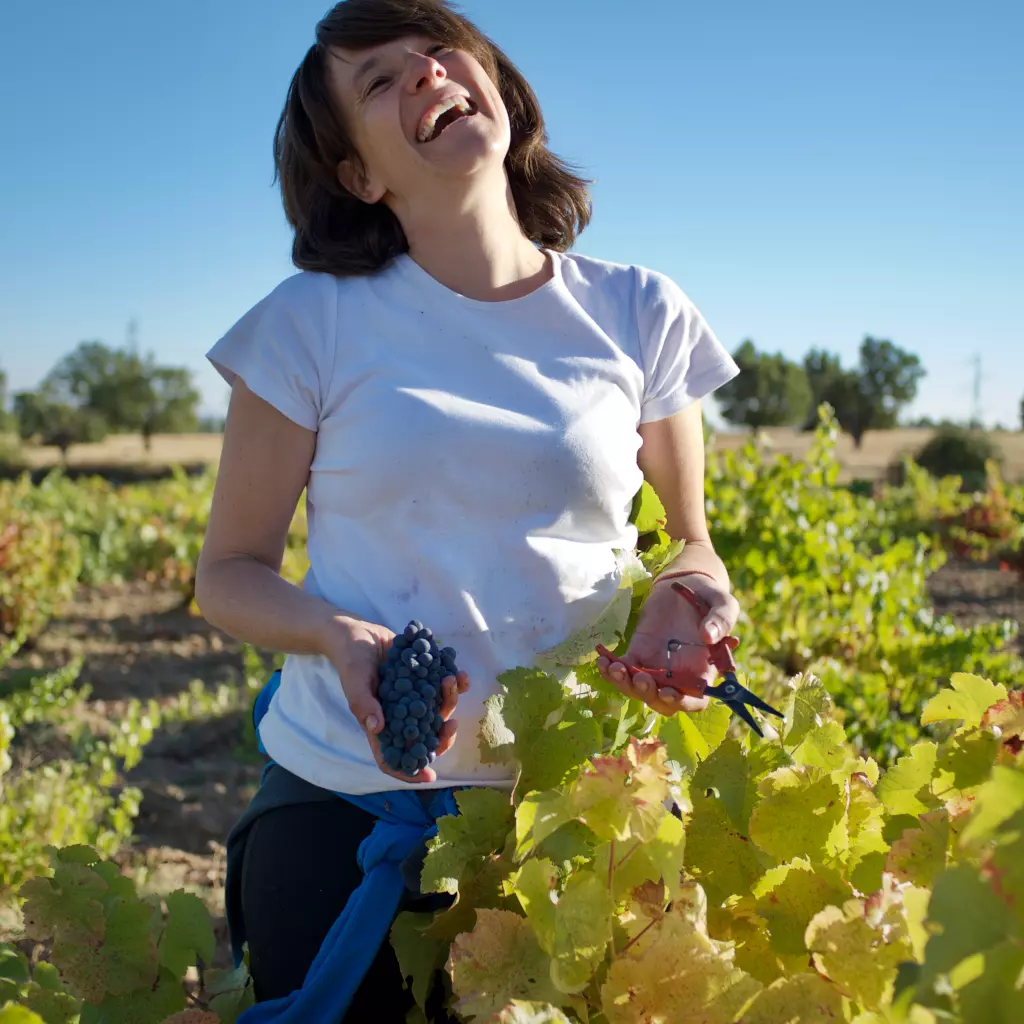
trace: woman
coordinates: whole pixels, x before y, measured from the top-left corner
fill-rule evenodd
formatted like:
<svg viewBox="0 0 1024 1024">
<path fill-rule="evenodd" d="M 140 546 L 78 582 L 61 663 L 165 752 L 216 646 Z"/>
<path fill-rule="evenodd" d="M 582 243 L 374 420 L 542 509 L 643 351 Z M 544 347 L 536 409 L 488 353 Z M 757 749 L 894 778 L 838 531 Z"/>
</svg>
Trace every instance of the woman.
<svg viewBox="0 0 1024 1024">
<path fill-rule="evenodd" d="M 506 766 L 480 763 L 476 726 L 499 673 L 530 660 L 598 616 L 617 588 L 616 551 L 636 544 L 627 516 L 644 474 L 666 502 L 668 532 L 689 542 L 665 576 L 685 573 L 713 609 L 702 623 L 666 585 L 656 583 L 628 659 L 662 665 L 668 636 L 709 643 L 730 630 L 738 612 L 725 567 L 713 551 L 704 517 L 701 400 L 738 371 L 687 297 L 663 274 L 567 254 L 590 215 L 586 184 L 549 152 L 538 102 L 506 55 L 439 0 L 345 0 L 326 16 L 292 82 L 278 129 L 275 152 L 298 272 L 246 314 L 208 353 L 232 389 L 218 479 L 197 578 L 197 601 L 208 620 L 240 640 L 287 653 L 279 690 L 266 693 L 258 733 L 275 766 L 234 834 L 227 900 L 236 952 L 244 935 L 258 1000 L 297 999 L 307 972 L 362 878 L 356 852 L 392 799 L 467 785 L 510 786 Z M 376 670 L 393 637 L 416 618 L 458 652 L 459 675 L 444 680 L 444 726 L 436 760 L 411 780 L 384 766 L 376 737 L 384 717 L 376 695 Z M 394 956 L 385 940 L 355 981 L 346 1020 L 403 1021 L 407 1005 Z M 278 576 L 288 526 L 303 487 L 307 488 L 310 570 L 301 589 Z M 604 678 L 667 716 L 706 704 L 602 661 Z M 706 651 L 690 647 L 689 672 L 708 674 Z"/>
</svg>

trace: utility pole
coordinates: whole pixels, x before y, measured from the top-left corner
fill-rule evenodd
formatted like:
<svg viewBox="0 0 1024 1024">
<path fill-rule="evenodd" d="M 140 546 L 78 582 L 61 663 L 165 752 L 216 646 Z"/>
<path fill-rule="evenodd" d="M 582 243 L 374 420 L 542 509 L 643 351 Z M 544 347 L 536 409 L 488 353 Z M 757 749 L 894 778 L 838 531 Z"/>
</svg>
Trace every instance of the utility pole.
<svg viewBox="0 0 1024 1024">
<path fill-rule="evenodd" d="M 133 317 L 128 323 L 126 331 L 126 347 L 131 355 L 137 356 L 138 352 L 138 324 L 137 319 Z"/>
<path fill-rule="evenodd" d="M 973 399 L 971 417 L 971 424 L 980 428 L 982 424 L 981 391 L 982 371 L 982 362 L 980 353 L 976 353 L 972 360 L 974 368 L 973 389 Z"/>
</svg>

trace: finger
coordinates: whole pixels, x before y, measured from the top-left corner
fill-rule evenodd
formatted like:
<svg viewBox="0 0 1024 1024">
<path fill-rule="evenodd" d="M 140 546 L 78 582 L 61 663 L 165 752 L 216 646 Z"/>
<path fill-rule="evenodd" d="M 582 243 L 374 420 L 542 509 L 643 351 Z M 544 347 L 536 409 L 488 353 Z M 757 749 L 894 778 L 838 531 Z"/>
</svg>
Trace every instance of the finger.
<svg viewBox="0 0 1024 1024">
<path fill-rule="evenodd" d="M 439 757 L 445 753 L 453 744 L 456 738 L 457 732 L 457 721 L 454 719 L 449 719 L 445 723 L 439 733 L 439 741 L 435 756 Z"/>
<path fill-rule="evenodd" d="M 700 628 L 702 639 L 709 644 L 713 644 L 731 633 L 737 619 L 739 608 L 738 603 L 732 595 L 725 595 L 709 612 L 702 622 Z"/>
<path fill-rule="evenodd" d="M 368 735 L 375 735 L 380 732 L 383 727 L 384 719 L 383 709 L 374 696 L 368 691 L 349 698 L 349 704 L 353 713 Z"/>
<path fill-rule="evenodd" d="M 636 699 L 635 683 L 639 675 L 631 680 L 629 674 L 621 664 L 606 662 L 606 667 L 601 673 L 602 677 L 627 699 Z"/>
<path fill-rule="evenodd" d="M 656 696 L 658 691 L 656 680 L 649 674 L 645 672 L 637 672 L 634 676 L 631 684 L 632 690 L 636 697 L 646 702 L 648 699 Z"/>
<path fill-rule="evenodd" d="M 679 712 L 691 713 L 703 710 L 708 706 L 710 699 L 707 695 L 697 697 L 683 693 L 670 687 L 663 687 L 658 695 L 660 700 L 668 707 L 672 709 L 673 714 Z"/>
<path fill-rule="evenodd" d="M 441 704 L 438 713 L 444 719 L 448 719 L 454 712 L 457 705 L 458 693 L 458 682 L 456 676 L 447 676 L 441 682 Z"/>
</svg>

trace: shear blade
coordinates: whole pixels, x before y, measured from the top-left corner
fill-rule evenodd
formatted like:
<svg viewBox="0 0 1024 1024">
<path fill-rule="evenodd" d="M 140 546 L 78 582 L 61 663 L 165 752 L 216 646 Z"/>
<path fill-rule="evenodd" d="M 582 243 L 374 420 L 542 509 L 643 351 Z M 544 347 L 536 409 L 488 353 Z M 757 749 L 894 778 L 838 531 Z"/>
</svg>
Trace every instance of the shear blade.
<svg viewBox="0 0 1024 1024">
<path fill-rule="evenodd" d="M 736 714 L 740 717 L 756 732 L 759 737 L 763 738 L 763 732 L 754 718 L 744 703 L 734 700 L 727 700 L 723 702 Z"/>
<path fill-rule="evenodd" d="M 749 691 L 746 691 L 743 696 L 744 702 L 749 705 L 756 708 L 764 713 L 768 713 L 780 718 L 785 718 L 784 714 L 768 704 L 756 695 Z"/>
</svg>

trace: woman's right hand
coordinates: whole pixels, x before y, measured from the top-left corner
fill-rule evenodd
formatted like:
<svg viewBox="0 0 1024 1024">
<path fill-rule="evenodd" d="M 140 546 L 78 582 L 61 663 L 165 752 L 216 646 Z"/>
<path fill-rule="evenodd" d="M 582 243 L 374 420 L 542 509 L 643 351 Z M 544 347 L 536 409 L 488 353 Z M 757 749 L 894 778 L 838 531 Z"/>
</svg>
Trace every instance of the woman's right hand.
<svg viewBox="0 0 1024 1024">
<path fill-rule="evenodd" d="M 329 659 L 337 671 L 350 708 L 364 730 L 374 757 L 382 772 L 405 782 L 422 783 L 436 781 L 436 771 L 429 765 L 412 778 L 392 770 L 384 763 L 377 735 L 384 727 L 384 714 L 377 697 L 380 664 L 386 658 L 396 635 L 384 626 L 367 621 L 339 616 L 331 620 L 321 644 L 323 654 Z M 442 681 L 442 705 L 439 713 L 444 720 L 436 753 L 439 757 L 450 748 L 456 737 L 457 723 L 452 717 L 460 694 L 465 693 L 469 686 L 469 677 L 465 671 L 448 677 Z"/>
</svg>

